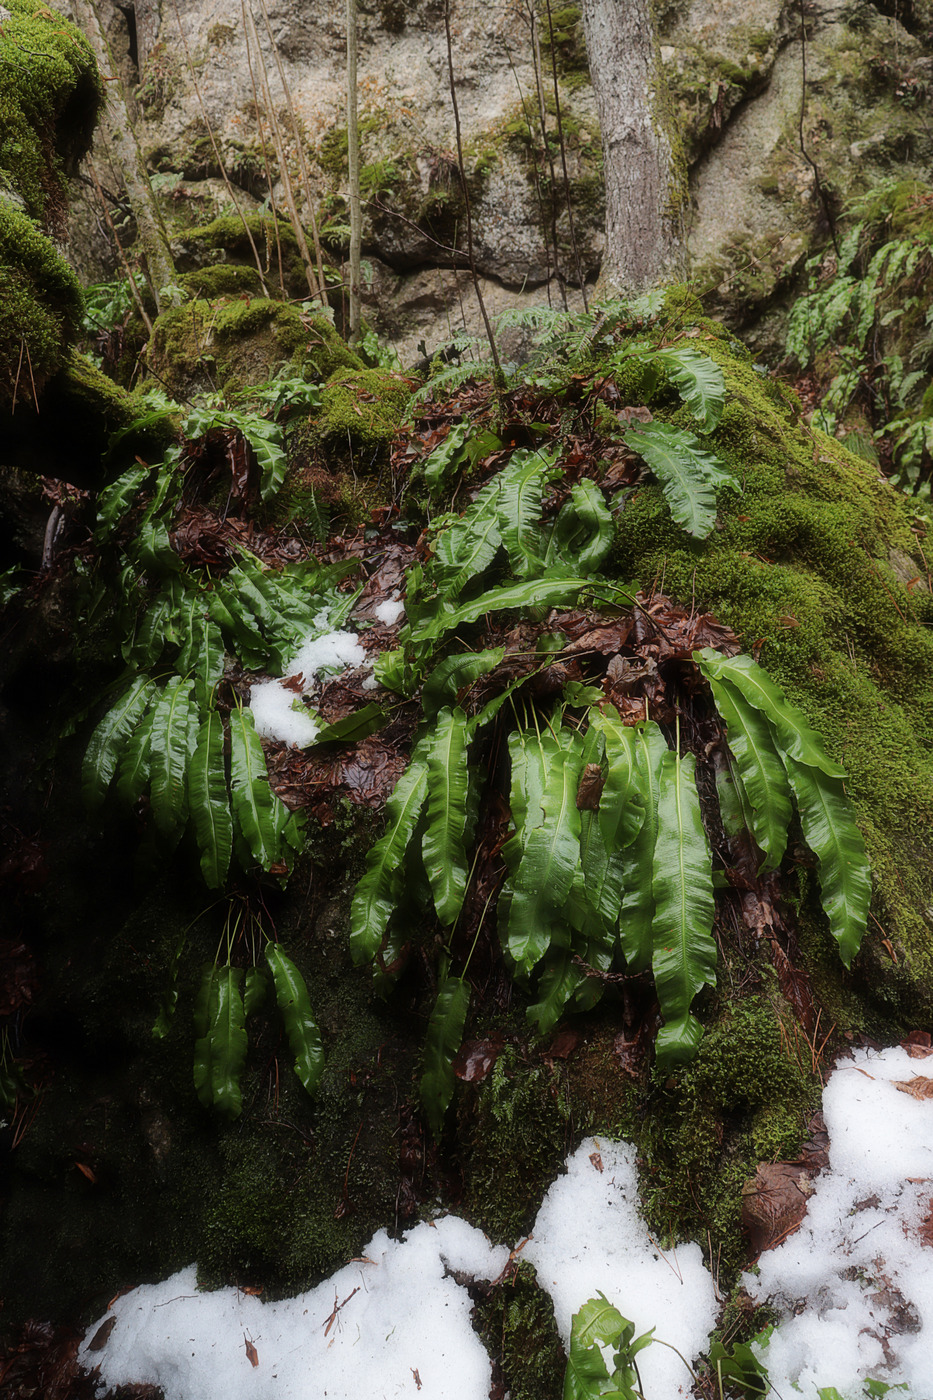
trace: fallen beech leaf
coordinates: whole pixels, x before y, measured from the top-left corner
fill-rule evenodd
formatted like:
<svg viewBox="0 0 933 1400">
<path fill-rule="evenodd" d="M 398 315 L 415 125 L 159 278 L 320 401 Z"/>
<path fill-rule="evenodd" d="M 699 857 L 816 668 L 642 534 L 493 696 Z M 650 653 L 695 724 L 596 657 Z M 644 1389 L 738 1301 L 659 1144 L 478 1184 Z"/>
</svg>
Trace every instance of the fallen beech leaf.
<svg viewBox="0 0 933 1400">
<path fill-rule="evenodd" d="M 417 1368 L 410 1368 L 417 1390 L 421 1391 L 422 1383 L 419 1372 Z"/>
<path fill-rule="evenodd" d="M 93 1351 L 98 1351 L 103 1349 L 107 1342 L 116 1324 L 116 1317 L 110 1317 L 104 1321 L 95 1333 L 88 1346 L 88 1350 Z"/>
<path fill-rule="evenodd" d="M 589 1159 L 593 1166 L 599 1173 L 603 1173 L 603 1165 L 601 1156 L 599 1152 L 594 1152 L 589 1155 Z"/>
<path fill-rule="evenodd" d="M 259 1360 L 258 1353 L 253 1343 L 244 1336 L 244 1340 L 246 1353 L 252 1367 L 256 1369 L 259 1365 Z"/>
<path fill-rule="evenodd" d="M 578 810 L 597 811 L 605 780 L 601 766 L 593 763 L 585 765 L 578 787 L 576 802 Z"/>
<path fill-rule="evenodd" d="M 759 1254 L 776 1246 L 797 1229 L 806 1214 L 808 1197 L 813 1191 L 808 1170 L 805 1166 L 786 1162 L 760 1164 L 754 1177 L 742 1187 L 742 1225 L 754 1254 Z"/>
<path fill-rule="evenodd" d="M 80 1161 L 76 1161 L 75 1164 L 79 1171 L 92 1183 L 96 1184 L 97 1180 L 96 1175 L 90 1167 Z"/>
<path fill-rule="evenodd" d="M 505 1043 L 501 1037 L 482 1040 L 472 1040 L 464 1042 L 454 1059 L 453 1068 L 456 1077 L 465 1082 L 481 1082 L 491 1071 Z"/>
<path fill-rule="evenodd" d="M 894 1081 L 895 1088 L 919 1100 L 933 1099 L 933 1078 L 917 1076 L 910 1081 Z"/>
<path fill-rule="evenodd" d="M 249 1296 L 261 1296 L 263 1290 L 263 1286 L 247 1285 L 239 1285 L 239 1292 Z"/>
<path fill-rule="evenodd" d="M 912 1031 L 900 1042 L 903 1047 L 912 1058 L 925 1058 L 933 1056 L 933 1039 L 928 1032 Z"/>
<path fill-rule="evenodd" d="M 558 1059 L 565 1060 L 569 1058 L 577 1048 L 581 1039 L 580 1031 L 573 1029 L 566 1029 L 561 1031 L 556 1035 L 545 1053 L 544 1058 L 550 1060 Z"/>
</svg>

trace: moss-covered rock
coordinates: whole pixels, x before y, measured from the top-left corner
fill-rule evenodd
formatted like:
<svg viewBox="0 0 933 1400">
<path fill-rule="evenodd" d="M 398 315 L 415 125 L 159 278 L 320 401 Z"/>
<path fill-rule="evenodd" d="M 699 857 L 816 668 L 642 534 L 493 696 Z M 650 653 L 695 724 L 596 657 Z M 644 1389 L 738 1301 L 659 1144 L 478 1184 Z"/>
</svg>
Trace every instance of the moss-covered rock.
<svg viewBox="0 0 933 1400">
<path fill-rule="evenodd" d="M 28 216 L 0 195 L 0 400 L 14 407 L 19 401 L 36 402 L 49 377 L 61 366 L 68 344 L 78 332 L 84 302 L 77 278 L 50 240 Z"/>
<path fill-rule="evenodd" d="M 265 296 L 299 299 L 309 296 L 309 284 L 293 228 L 284 219 L 273 219 L 270 215 L 249 213 L 240 218 L 234 214 L 223 215 L 209 222 L 176 234 L 172 241 L 172 251 L 179 273 L 203 273 L 208 269 L 215 273 L 219 265 L 251 268 L 265 288 Z M 216 295 L 221 289 L 215 282 L 210 292 L 201 294 Z M 193 285 L 201 287 L 196 278 Z"/>
<path fill-rule="evenodd" d="M 0 24 L 0 404 L 37 403 L 46 382 L 58 369 L 81 320 L 82 298 L 77 280 L 47 234 L 61 235 L 66 221 L 65 177 L 87 150 L 104 100 L 103 87 L 90 46 L 70 23 L 27 0 L 10 0 Z"/>
<path fill-rule="evenodd" d="M 199 298 L 164 312 L 155 322 L 147 356 L 148 368 L 173 396 L 184 399 L 195 393 L 220 389 L 229 383 L 237 387 L 264 382 L 288 366 L 316 378 L 324 378 L 340 366 L 357 367 L 360 363 L 325 318 L 305 315 L 283 302 L 243 294 L 210 300 Z"/>
<path fill-rule="evenodd" d="M 916 517 L 908 499 L 881 479 L 871 465 L 789 414 L 785 392 L 753 366 L 746 352 L 714 322 L 702 322 L 702 349 L 723 366 L 727 389 L 726 411 L 710 442 L 742 485 L 742 495 L 724 493 L 719 528 L 704 543 L 691 542 L 670 519 L 658 487 L 645 485 L 620 517 L 616 565 L 622 577 L 665 578 L 665 591 L 708 608 L 734 629 L 824 737 L 831 754 L 844 765 L 875 876 L 875 917 L 852 972 L 863 1010 L 873 1006 L 878 1025 L 907 1025 L 933 1016 L 933 876 L 933 705 L 928 680 L 933 671 L 933 602 L 920 549 L 927 525 Z M 811 957 L 820 949 L 832 968 L 829 980 L 838 987 L 841 977 L 827 931 L 810 943 Z M 653 403 L 673 421 L 689 426 L 689 415 L 660 389 Z M 912 587 L 892 564 L 892 550 L 913 561 Z M 841 1028 L 854 1022 L 837 999 Z"/>
<path fill-rule="evenodd" d="M 357 470 L 367 472 L 383 461 L 393 437 L 404 419 L 414 385 L 412 380 L 394 372 L 372 368 L 337 370 L 324 387 L 321 407 L 313 426 L 314 437 L 319 445 L 343 454 L 348 451 L 358 453 Z"/>
<path fill-rule="evenodd" d="M 26 213 L 41 226 L 61 233 L 66 210 L 64 179 L 90 147 L 92 135 L 104 105 L 104 89 L 91 48 L 76 28 L 58 15 L 30 0 L 8 0 L 0 27 L 0 188 L 19 202 Z"/>
</svg>

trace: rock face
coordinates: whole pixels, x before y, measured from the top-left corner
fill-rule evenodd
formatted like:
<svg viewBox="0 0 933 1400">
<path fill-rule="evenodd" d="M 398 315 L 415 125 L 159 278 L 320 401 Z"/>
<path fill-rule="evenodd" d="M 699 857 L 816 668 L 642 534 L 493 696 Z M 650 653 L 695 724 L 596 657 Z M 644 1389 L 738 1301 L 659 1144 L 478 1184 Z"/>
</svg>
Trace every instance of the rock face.
<svg viewBox="0 0 933 1400">
<path fill-rule="evenodd" d="M 660 53 L 682 134 L 692 198 L 687 233 L 694 280 L 716 311 L 753 334 L 763 350 L 776 348 L 781 306 L 810 247 L 828 238 L 833 219 L 847 201 L 889 178 L 910 178 L 928 169 L 933 142 L 923 111 L 933 74 L 933 17 L 925 0 L 898 7 L 816 0 L 805 9 L 779 0 L 679 0 L 656 8 Z M 144 0 L 120 6 L 101 0 L 116 71 L 134 95 L 139 136 L 167 219 L 176 226 L 199 225 L 239 204 L 246 213 L 265 200 L 286 212 L 285 164 L 306 224 L 314 206 L 326 255 L 338 270 L 347 244 L 343 12 L 323 0 L 269 0 L 254 6 L 255 29 L 238 0 Z M 452 9 L 452 49 L 479 272 L 502 290 L 493 299 L 511 306 L 562 298 L 555 272 L 575 287 L 598 273 L 603 243 L 602 156 L 578 8 L 552 9 L 553 44 L 545 14 L 532 24 L 515 7 L 458 0 Z M 367 314 L 377 329 L 393 335 L 404 360 L 479 324 L 474 297 L 440 269 L 465 268 L 465 207 L 457 169 L 442 8 L 435 0 L 382 0 L 359 17 L 364 251 L 371 279 Z M 87 201 L 72 240 L 72 259 L 87 277 L 101 277 L 115 265 L 96 210 Z M 552 58 L 558 74 L 567 181 L 557 131 Z M 107 167 L 106 130 L 94 151 L 99 168 Z M 309 193 L 304 192 L 298 142 L 306 157 Z M 120 172 L 110 171 L 105 185 L 117 193 Z M 574 240 L 566 212 L 569 184 Z"/>
</svg>

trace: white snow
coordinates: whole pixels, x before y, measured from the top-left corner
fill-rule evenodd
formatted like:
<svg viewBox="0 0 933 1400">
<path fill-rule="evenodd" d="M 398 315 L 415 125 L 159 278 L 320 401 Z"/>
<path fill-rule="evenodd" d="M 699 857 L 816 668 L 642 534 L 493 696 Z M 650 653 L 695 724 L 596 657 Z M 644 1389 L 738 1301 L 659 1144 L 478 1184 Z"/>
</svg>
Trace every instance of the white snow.
<svg viewBox="0 0 933 1400">
<path fill-rule="evenodd" d="M 547 1192 L 535 1222 L 532 1239 L 520 1256 L 534 1264 L 540 1284 L 551 1296 L 562 1341 L 568 1348 L 573 1314 L 600 1290 L 635 1325 L 637 1336 L 655 1327 L 657 1337 L 680 1351 L 690 1362 L 705 1349 L 719 1310 L 714 1285 L 697 1243 L 664 1250 L 650 1237 L 639 1213 L 635 1151 L 629 1144 L 589 1138 L 569 1157 L 566 1175 L 559 1177 Z M 693 1382 L 683 1362 L 667 1347 L 651 1345 L 638 1354 L 637 1363 L 646 1396 L 670 1399 L 690 1395 Z"/>
<path fill-rule="evenodd" d="M 378 621 L 390 626 L 394 624 L 404 612 L 404 603 L 393 595 L 380 603 L 373 609 L 373 615 Z"/>
<path fill-rule="evenodd" d="M 250 693 L 250 705 L 256 730 L 260 737 L 278 740 L 301 747 L 313 742 L 321 726 L 312 714 L 302 707 L 300 698 L 294 691 L 287 688 L 277 679 L 253 684 Z"/>
<path fill-rule="evenodd" d="M 251 688 L 250 704 L 257 733 L 263 738 L 277 740 L 301 747 L 313 742 L 322 724 L 302 705 L 300 696 L 277 679 L 255 683 Z M 331 631 L 309 636 L 289 662 L 286 672 L 287 678 L 303 676 L 303 694 L 311 689 L 317 676 L 324 671 L 335 671 L 362 665 L 369 660 L 355 633 L 340 631 Z M 326 613 L 316 618 L 315 627 L 326 625 Z"/>
<path fill-rule="evenodd" d="M 108 1315 L 117 1321 L 103 1349 L 81 1355 L 109 1387 L 139 1381 L 163 1386 L 167 1400 L 351 1400 L 364 1396 L 429 1400 L 488 1400 L 491 1363 L 471 1325 L 471 1299 L 450 1273 L 495 1280 L 507 1264 L 508 1252 L 453 1215 L 419 1225 L 398 1243 L 380 1230 L 358 1259 L 301 1298 L 266 1304 L 235 1289 L 199 1294 L 194 1266 L 159 1285 L 142 1287 L 116 1301 Z M 759 1273 L 743 1279 L 753 1298 L 771 1301 L 783 1318 L 763 1352 L 773 1386 L 784 1399 L 817 1400 L 818 1387 L 836 1387 L 845 1400 L 864 1400 L 864 1379 L 908 1384 L 910 1400 L 933 1398 L 933 1247 L 921 1243 L 921 1224 L 933 1238 L 933 1099 L 919 1100 L 898 1090 L 893 1082 L 933 1076 L 933 1060 L 913 1059 L 897 1047 L 880 1053 L 862 1050 L 836 1068 L 824 1092 L 823 1111 L 830 1137 L 830 1166 L 819 1178 L 801 1229 L 759 1260 Z M 634 1148 L 626 1144 L 590 1138 L 577 1149 L 547 1193 L 520 1257 L 534 1264 L 540 1284 L 552 1297 L 561 1338 L 568 1345 L 572 1314 L 600 1290 L 641 1333 L 650 1330 L 692 1362 L 705 1348 L 719 1310 L 714 1285 L 696 1243 L 662 1250 L 639 1217 Z M 637 1356 L 645 1394 L 659 1400 L 689 1396 L 691 1381 L 682 1361 L 669 1348 L 651 1344 Z M 254 1346 L 259 1365 L 251 1365 L 246 1343 Z M 86 1333 L 92 1340 L 103 1319 Z"/>
<path fill-rule="evenodd" d="M 782 1245 L 760 1256 L 758 1277 L 746 1276 L 745 1283 L 753 1298 L 771 1301 L 784 1317 L 762 1354 L 775 1389 L 786 1397 L 796 1385 L 809 1400 L 815 1400 L 819 1387 L 835 1386 L 844 1397 L 863 1397 L 862 1382 L 869 1377 L 890 1384 L 907 1383 L 912 1400 L 933 1396 L 933 1248 L 920 1242 L 919 1228 L 933 1206 L 933 1099 L 919 1100 L 897 1089 L 893 1082 L 933 1077 L 933 1060 L 913 1059 L 899 1046 L 880 1053 L 862 1049 L 836 1067 L 823 1093 L 823 1112 L 829 1135 L 829 1169 L 820 1175 L 801 1228 Z"/>
<path fill-rule="evenodd" d="M 365 1260 L 353 1262 L 310 1292 L 292 1300 L 267 1304 L 232 1287 L 211 1293 L 197 1293 L 194 1265 L 159 1285 L 141 1287 L 116 1301 L 110 1313 L 118 1320 L 102 1350 L 83 1354 L 84 1365 L 100 1364 L 100 1380 L 110 1387 L 134 1381 L 162 1386 L 167 1400 L 359 1400 L 364 1396 L 429 1400 L 479 1400 L 488 1396 L 491 1379 L 490 1360 L 470 1324 L 472 1301 L 466 1289 L 447 1276 L 448 1269 L 494 1280 L 507 1263 L 508 1250 L 492 1248 L 481 1233 L 453 1216 L 418 1226 L 400 1244 L 380 1230 L 365 1249 Z M 255 1348 L 256 1367 L 247 1353 L 247 1341 Z"/>
</svg>

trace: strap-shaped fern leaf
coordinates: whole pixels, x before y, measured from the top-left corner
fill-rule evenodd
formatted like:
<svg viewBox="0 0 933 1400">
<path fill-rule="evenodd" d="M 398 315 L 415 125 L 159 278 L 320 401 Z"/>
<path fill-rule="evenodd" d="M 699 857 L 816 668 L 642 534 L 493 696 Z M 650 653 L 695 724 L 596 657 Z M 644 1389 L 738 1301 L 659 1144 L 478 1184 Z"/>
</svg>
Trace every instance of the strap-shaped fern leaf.
<svg viewBox="0 0 933 1400">
<path fill-rule="evenodd" d="M 618 926 L 623 894 L 624 864 L 623 853 L 607 845 L 596 812 L 584 811 L 581 815 L 579 889 L 576 905 L 572 902 L 568 914 L 571 924 L 587 939 L 613 955 L 618 939 Z M 584 912 L 583 919 L 572 917 L 575 906 Z"/>
<path fill-rule="evenodd" d="M 693 655 L 707 679 L 724 681 L 735 687 L 755 709 L 761 711 L 771 725 L 777 749 L 782 756 L 786 754 L 801 764 L 818 769 L 829 777 L 845 778 L 845 770 L 828 755 L 822 737 L 810 725 L 801 711 L 787 701 L 783 693 L 763 668 L 748 656 L 726 657 L 710 648 L 703 648 Z"/>
<path fill-rule="evenodd" d="M 386 803 L 387 829 L 367 854 L 366 871 L 356 886 L 351 905 L 350 946 L 354 962 L 358 963 L 375 958 L 397 900 L 397 875 L 427 796 L 428 786 L 427 741 L 423 739 L 415 746 L 408 765 Z"/>
<path fill-rule="evenodd" d="M 445 1113 L 453 1095 L 454 1083 L 453 1060 L 461 1044 L 470 996 L 468 984 L 461 978 L 447 976 L 442 981 L 429 1023 L 425 1046 L 424 1069 L 420 1083 L 421 1098 L 431 1132 L 436 1139 L 441 1137 Z"/>
<path fill-rule="evenodd" d="M 320 1033 L 312 1011 L 305 982 L 294 963 L 277 945 L 267 943 L 265 951 L 266 959 L 272 975 L 277 1003 L 282 1014 L 289 1046 L 294 1058 L 295 1073 L 309 1094 L 315 1095 L 324 1067 L 324 1054 Z"/>
<path fill-rule="evenodd" d="M 255 730 L 252 711 L 238 704 L 229 717 L 231 747 L 231 783 L 232 805 L 236 828 L 248 855 L 266 871 L 283 858 L 289 820 L 289 813 L 269 785 L 266 763 L 260 740 Z"/>
<path fill-rule="evenodd" d="M 567 1004 L 587 978 L 585 973 L 574 963 L 572 953 L 568 948 L 557 951 L 550 957 L 538 983 L 538 1001 L 528 1007 L 528 1018 L 536 1023 L 539 1031 L 543 1036 L 553 1029 Z"/>
<path fill-rule="evenodd" d="M 544 548 L 541 529 L 544 490 L 554 466 L 554 456 L 525 449 L 514 453 L 507 467 L 499 475 L 498 517 L 500 535 L 508 553 L 511 569 L 519 578 L 540 575 L 544 566 Z"/>
<path fill-rule="evenodd" d="M 282 447 L 282 432 L 279 426 L 254 414 L 236 414 L 237 423 L 252 448 L 260 469 L 260 495 L 264 502 L 277 493 L 285 477 L 287 466 L 287 456 Z"/>
<path fill-rule="evenodd" d="M 658 828 L 659 775 L 661 762 L 668 752 L 665 738 L 656 724 L 649 722 L 634 727 L 636 763 L 632 773 L 644 815 L 642 824 L 635 838 L 623 852 L 623 900 L 619 923 L 620 944 L 630 973 L 644 971 L 651 965 L 653 947 L 652 934 L 655 911 L 655 899 L 653 885 L 655 852 Z"/>
<path fill-rule="evenodd" d="M 692 755 L 682 756 L 669 751 L 662 758 L 659 770 L 658 829 L 655 847 L 653 889 L 655 905 L 652 965 L 657 993 L 665 1023 L 658 1036 L 655 1052 L 661 1065 L 692 1059 L 702 1034 L 701 1024 L 689 1013 L 694 997 L 704 985 L 715 983 L 717 948 L 711 933 L 714 913 L 711 859 L 694 778 L 695 761 Z"/>
<path fill-rule="evenodd" d="M 600 489 L 592 479 L 584 478 L 572 487 L 569 499 L 558 514 L 547 546 L 546 561 L 550 566 L 552 558 L 560 558 L 574 573 L 591 575 L 600 568 L 615 538 L 615 526 Z"/>
<path fill-rule="evenodd" d="M 752 834 L 764 855 L 763 870 L 773 870 L 779 866 L 785 852 L 789 824 L 792 813 L 791 792 L 784 766 L 773 742 L 771 728 L 765 715 L 749 703 L 742 691 L 725 679 L 709 674 L 712 669 L 701 662 L 701 667 L 709 681 L 717 708 L 726 724 L 729 746 L 735 759 L 744 794 L 747 798 Z"/>
<path fill-rule="evenodd" d="M 615 706 L 608 705 L 602 710 L 593 707 L 589 712 L 590 725 L 601 734 L 604 744 L 606 775 L 599 805 L 599 822 L 606 845 L 611 850 L 627 847 L 635 840 L 645 821 L 644 784 L 638 776 L 641 750 L 639 732 L 634 726 L 624 724 Z"/>
<path fill-rule="evenodd" d="M 223 675 L 225 655 L 223 639 L 219 628 L 208 612 L 206 599 L 202 594 L 190 593 L 183 625 L 181 650 L 176 661 L 176 668 L 180 674 L 194 677 L 199 703 L 206 708 L 210 704 L 212 692 Z"/>
<path fill-rule="evenodd" d="M 725 401 L 725 383 L 721 367 L 705 354 L 687 346 L 676 346 L 656 352 L 651 356 L 651 362 L 662 367 L 676 386 L 681 397 L 699 422 L 702 432 L 712 432 L 720 421 Z"/>
<path fill-rule="evenodd" d="M 529 803 L 521 857 L 510 881 L 511 899 L 508 912 L 507 949 L 520 972 L 530 972 L 546 952 L 557 926 L 564 927 L 564 910 L 574 882 L 580 856 L 580 813 L 575 803 L 583 761 L 582 744 L 574 731 L 559 729 L 556 736 L 547 732 L 539 739 L 544 783 L 537 814 Z"/>
<path fill-rule="evenodd" d="M 590 585 L 590 580 L 582 577 L 559 577 L 555 578 L 533 579 L 492 588 L 479 597 L 457 607 L 437 614 L 412 627 L 409 638 L 414 641 L 434 641 L 461 624 L 475 621 L 487 613 L 508 609 L 531 607 L 541 604 L 551 606 L 574 598 Z"/>
<path fill-rule="evenodd" d="M 431 573 L 441 593 L 448 599 L 455 599 L 468 583 L 482 575 L 492 562 L 502 543 L 499 525 L 498 508 L 500 481 L 497 476 L 484 487 L 467 511 L 460 517 L 447 517 L 434 542 L 435 553 Z"/>
<path fill-rule="evenodd" d="M 193 697 L 194 683 L 172 675 L 155 702 L 151 730 L 150 778 L 150 800 L 156 829 L 165 840 L 171 842 L 179 838 L 188 818 L 188 799 L 187 768 L 195 747 L 199 715 L 198 707 Z"/>
<path fill-rule="evenodd" d="M 434 448 L 424 460 L 421 466 L 426 487 L 432 498 L 441 490 L 448 476 L 459 463 L 464 455 L 464 446 L 468 436 L 472 430 L 472 425 L 468 423 L 452 425 L 445 439 Z"/>
<path fill-rule="evenodd" d="M 101 804 L 113 777 L 123 749 L 149 704 L 155 688 L 147 677 L 137 677 L 105 715 L 93 732 L 85 754 L 82 770 L 82 786 L 84 799 L 91 809 Z"/>
<path fill-rule="evenodd" d="M 224 734 L 221 715 L 212 710 L 205 713 L 199 727 L 196 747 L 188 765 L 188 798 L 191 817 L 200 853 L 200 867 L 207 886 L 212 889 L 222 889 L 228 871 L 233 845 L 233 822 L 230 809 L 224 760 Z"/>
<path fill-rule="evenodd" d="M 247 1048 L 244 1011 L 240 988 L 242 969 L 212 965 L 205 970 L 195 1007 L 196 1040 L 194 1054 L 194 1083 L 200 1102 L 207 1107 L 213 1107 L 228 1118 L 237 1118 L 242 1108 L 241 1077 L 245 1063 Z"/>
<path fill-rule="evenodd" d="M 140 487 L 150 474 L 151 468 L 147 463 L 133 466 L 101 491 L 97 505 L 97 522 L 94 534 L 94 542 L 99 545 L 111 534 L 133 503 Z"/>
<path fill-rule="evenodd" d="M 474 653 L 467 652 L 447 657 L 438 664 L 426 678 L 422 691 L 422 705 L 426 719 L 432 719 L 443 706 L 455 700 L 460 690 L 472 684 L 480 677 L 495 669 L 504 660 L 505 647 L 497 647 Z"/>
<path fill-rule="evenodd" d="M 461 709 L 444 708 L 436 718 L 428 756 L 428 792 L 427 823 L 422 844 L 423 861 L 431 886 L 437 916 L 443 925 L 450 926 L 456 921 L 466 892 L 468 869 L 465 840 L 469 778 L 466 756 L 468 737 L 467 718 Z"/>
<path fill-rule="evenodd" d="M 152 722 L 154 711 L 150 706 L 140 718 L 125 744 L 120 757 L 116 789 L 120 800 L 128 806 L 133 806 L 148 788 L 150 776 Z M 157 693 L 155 685 L 150 683 L 150 701 Z"/>
<path fill-rule="evenodd" d="M 848 969 L 865 932 L 872 889 L 871 873 L 863 838 L 854 820 L 851 806 L 840 779 L 827 776 L 819 770 L 785 757 L 787 772 L 795 793 L 804 839 L 818 857 L 821 901 L 829 920 L 831 932 L 837 943 L 842 962 Z"/>
<path fill-rule="evenodd" d="M 716 520 L 716 502 L 713 487 L 717 484 L 729 483 L 738 490 L 738 483 L 701 444 L 694 434 L 657 420 L 625 433 L 625 444 L 643 458 L 659 481 L 674 519 L 697 539 L 707 538 Z"/>
</svg>

